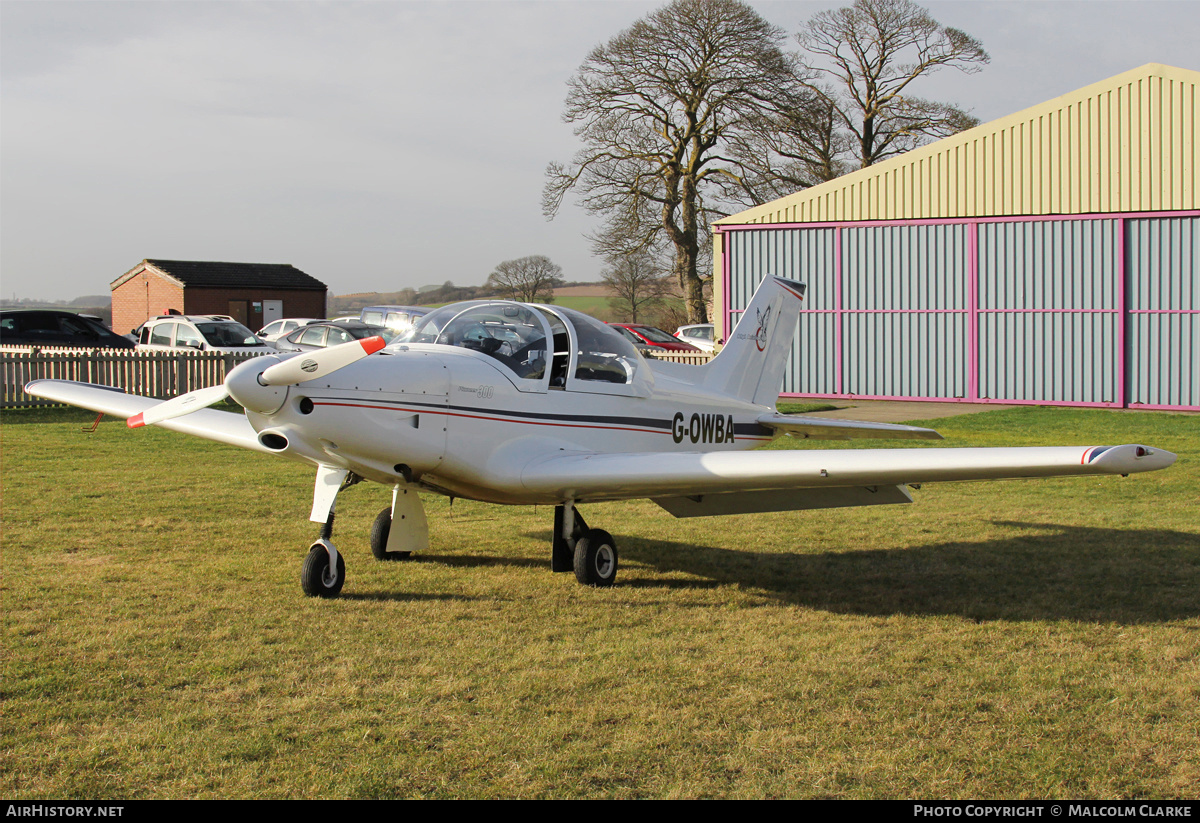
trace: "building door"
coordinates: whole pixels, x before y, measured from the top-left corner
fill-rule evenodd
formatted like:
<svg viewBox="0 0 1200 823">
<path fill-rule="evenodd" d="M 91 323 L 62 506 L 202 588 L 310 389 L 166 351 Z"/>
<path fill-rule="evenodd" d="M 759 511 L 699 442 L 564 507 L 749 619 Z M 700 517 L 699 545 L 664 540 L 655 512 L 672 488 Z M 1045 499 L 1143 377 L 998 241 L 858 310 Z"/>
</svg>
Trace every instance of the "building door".
<svg viewBox="0 0 1200 823">
<path fill-rule="evenodd" d="M 235 320 L 246 326 L 249 322 L 249 310 L 248 301 L 240 300 L 232 300 L 228 302 L 228 314 Z"/>
<path fill-rule="evenodd" d="M 283 318 L 283 300 L 262 300 L 263 315 L 261 319 L 263 327 L 276 320 Z"/>
</svg>

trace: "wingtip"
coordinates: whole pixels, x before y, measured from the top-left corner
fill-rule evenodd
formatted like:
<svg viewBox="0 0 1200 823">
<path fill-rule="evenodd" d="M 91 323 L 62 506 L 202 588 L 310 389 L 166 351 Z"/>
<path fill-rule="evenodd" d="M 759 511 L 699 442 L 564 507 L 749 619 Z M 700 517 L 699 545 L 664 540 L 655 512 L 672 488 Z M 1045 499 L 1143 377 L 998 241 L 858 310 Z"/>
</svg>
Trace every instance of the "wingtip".
<svg viewBox="0 0 1200 823">
<path fill-rule="evenodd" d="M 1117 446 L 1096 446 L 1086 449 L 1081 456 L 1081 463 L 1099 468 L 1111 473 L 1124 474 L 1157 470 L 1169 467 L 1176 461 L 1177 455 L 1165 450 L 1137 444 L 1128 444 Z"/>
<path fill-rule="evenodd" d="M 139 413 L 127 419 L 127 426 L 130 428 L 137 428 L 145 425 L 143 413 Z"/>
</svg>

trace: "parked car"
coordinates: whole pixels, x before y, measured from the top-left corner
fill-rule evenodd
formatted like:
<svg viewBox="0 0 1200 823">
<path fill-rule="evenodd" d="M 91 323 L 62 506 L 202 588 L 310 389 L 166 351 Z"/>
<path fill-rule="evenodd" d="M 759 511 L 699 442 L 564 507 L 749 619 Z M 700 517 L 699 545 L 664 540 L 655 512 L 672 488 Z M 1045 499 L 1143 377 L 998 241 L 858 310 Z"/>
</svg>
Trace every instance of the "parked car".
<svg viewBox="0 0 1200 823">
<path fill-rule="evenodd" d="M 259 338 L 245 326 L 226 315 L 164 315 L 147 320 L 138 331 L 138 348 L 146 350 L 175 350 L 185 348 L 200 351 L 217 351 L 235 353 L 263 353 L 271 351 L 272 347 Z"/>
<path fill-rule="evenodd" d="M 396 305 L 367 306 L 362 309 L 359 318 L 362 323 L 383 326 L 400 333 L 407 332 L 416 322 L 419 318 L 433 310 L 429 307 L 420 307 Z"/>
<path fill-rule="evenodd" d="M 274 321 L 265 326 L 257 332 L 257 336 L 265 341 L 270 342 L 282 337 L 303 326 L 316 322 L 322 322 L 321 318 L 288 318 Z"/>
<path fill-rule="evenodd" d="M 281 352 L 309 351 L 374 336 L 382 336 L 389 341 L 395 336 L 395 332 L 380 326 L 362 323 L 336 322 L 315 322 L 295 331 L 275 341 L 275 348 Z"/>
<path fill-rule="evenodd" d="M 698 348 L 703 351 L 710 353 L 715 352 L 715 329 L 712 323 L 680 326 L 675 333 L 675 337 Z"/>
<path fill-rule="evenodd" d="M 131 349 L 135 347 L 133 342 L 109 329 L 99 318 L 91 315 L 82 315 L 60 310 L 15 310 L 0 312 L 0 345 L 56 346 L 90 348 L 110 348 Z"/>
<path fill-rule="evenodd" d="M 638 347 L 643 350 L 648 348 L 652 351 L 692 352 L 700 351 L 697 347 L 676 338 L 659 328 L 639 324 L 609 323 Z"/>
</svg>

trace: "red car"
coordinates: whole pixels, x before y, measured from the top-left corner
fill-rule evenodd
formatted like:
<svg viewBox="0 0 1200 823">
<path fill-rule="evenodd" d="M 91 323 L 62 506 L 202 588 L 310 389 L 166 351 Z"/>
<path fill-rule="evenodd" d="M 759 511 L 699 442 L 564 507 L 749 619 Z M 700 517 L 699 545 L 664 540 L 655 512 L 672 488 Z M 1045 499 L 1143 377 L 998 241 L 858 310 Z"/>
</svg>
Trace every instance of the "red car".
<svg viewBox="0 0 1200 823">
<path fill-rule="evenodd" d="M 682 341 L 659 328 L 639 324 L 609 323 L 640 349 L 646 349 L 681 352 L 700 352 L 698 348 Z"/>
</svg>

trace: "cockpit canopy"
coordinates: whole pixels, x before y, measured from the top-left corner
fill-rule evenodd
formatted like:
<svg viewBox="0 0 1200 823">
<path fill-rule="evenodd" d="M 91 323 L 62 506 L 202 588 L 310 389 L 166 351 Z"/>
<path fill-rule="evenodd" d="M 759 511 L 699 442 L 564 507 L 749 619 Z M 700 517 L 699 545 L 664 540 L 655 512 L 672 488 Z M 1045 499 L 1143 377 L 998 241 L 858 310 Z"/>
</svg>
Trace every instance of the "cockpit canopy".
<svg viewBox="0 0 1200 823">
<path fill-rule="evenodd" d="M 453 346 L 479 352 L 489 358 L 522 391 L 544 392 L 553 389 L 639 396 L 647 396 L 652 388 L 652 375 L 634 346 L 606 324 L 577 311 L 559 307 L 501 301 L 475 301 L 442 306 L 419 319 L 410 331 L 391 343 L 393 347 L 414 344 L 432 344 Z"/>
</svg>

